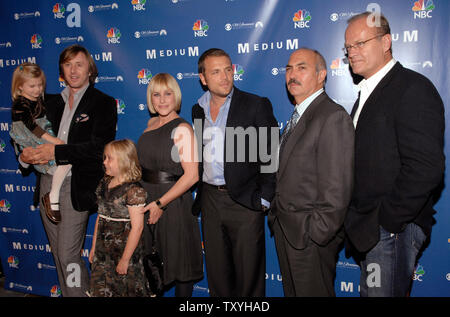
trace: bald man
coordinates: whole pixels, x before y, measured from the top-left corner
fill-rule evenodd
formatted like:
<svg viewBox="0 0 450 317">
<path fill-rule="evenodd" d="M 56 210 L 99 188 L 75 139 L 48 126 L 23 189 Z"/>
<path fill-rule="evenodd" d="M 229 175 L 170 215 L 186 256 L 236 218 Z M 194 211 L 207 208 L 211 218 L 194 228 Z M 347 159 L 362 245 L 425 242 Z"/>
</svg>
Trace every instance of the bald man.
<svg viewBox="0 0 450 317">
<path fill-rule="evenodd" d="M 343 223 L 351 195 L 353 182 L 354 142 L 354 130 L 351 119 L 345 109 L 331 100 L 324 91 L 325 80 L 327 74 L 325 61 L 321 54 L 314 50 L 304 48 L 293 52 L 286 67 L 286 86 L 296 103 L 294 112 L 281 137 L 279 156 L 279 169 L 277 175 L 277 188 L 269 218 L 269 224 L 274 234 L 285 296 L 335 296 L 334 283 L 338 251 L 343 240 Z"/>
<path fill-rule="evenodd" d="M 360 262 L 361 269 L 360 296 L 407 296 L 409 293 L 417 256 L 431 230 L 433 220 L 435 196 L 443 177 L 445 162 L 443 151 L 444 129 L 444 110 L 443 103 L 434 85 L 421 74 L 405 68 L 392 57 L 392 41 L 388 20 L 381 14 L 377 24 L 374 13 L 366 12 L 352 17 L 345 32 L 345 50 L 353 72 L 364 78 L 358 85 L 360 93 L 351 114 L 355 128 L 355 184 L 353 196 L 345 223 L 346 232 L 349 239 L 352 252 Z"/>
</svg>

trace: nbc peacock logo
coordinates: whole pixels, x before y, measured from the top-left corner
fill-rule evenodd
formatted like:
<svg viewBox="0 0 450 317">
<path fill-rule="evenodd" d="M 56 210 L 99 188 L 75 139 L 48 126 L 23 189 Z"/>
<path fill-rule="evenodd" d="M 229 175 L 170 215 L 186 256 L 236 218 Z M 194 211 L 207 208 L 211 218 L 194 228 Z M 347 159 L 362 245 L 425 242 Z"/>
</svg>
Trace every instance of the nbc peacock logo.
<svg viewBox="0 0 450 317">
<path fill-rule="evenodd" d="M 65 88 L 66 87 L 66 83 L 64 79 L 60 76 L 59 75 L 58 81 L 59 85 L 61 88 Z"/>
<path fill-rule="evenodd" d="M 53 6 L 53 10 L 52 11 L 54 15 L 54 18 L 57 19 L 65 18 L 64 15 L 64 14 L 66 10 L 63 4 L 59 3 L 57 3 Z"/>
<path fill-rule="evenodd" d="M 342 76 L 348 73 L 347 70 L 347 66 L 348 62 L 346 62 L 346 60 L 341 58 L 337 58 L 333 60 L 330 66 L 332 76 Z"/>
<path fill-rule="evenodd" d="M 117 111 L 118 114 L 125 114 L 125 110 L 126 106 L 123 100 L 121 99 L 116 99 Z"/>
<path fill-rule="evenodd" d="M 4 153 L 5 152 L 6 144 L 4 140 L 2 139 L 0 139 L 0 153 Z"/>
<path fill-rule="evenodd" d="M 132 0 L 131 2 L 133 9 L 133 11 L 145 11 L 145 6 L 146 0 Z"/>
<path fill-rule="evenodd" d="M 194 22 L 193 30 L 194 32 L 194 37 L 204 37 L 208 36 L 207 31 L 209 30 L 209 26 L 207 22 L 208 21 L 202 20 L 201 19 Z"/>
<path fill-rule="evenodd" d="M 237 64 L 233 64 L 232 67 L 233 68 L 234 80 L 241 81 L 243 80 L 242 76 L 244 73 L 244 69 L 241 65 Z"/>
<path fill-rule="evenodd" d="M 10 213 L 8 212 L 10 212 L 11 204 L 6 199 L 2 199 L 1 201 L 0 199 L 0 212 Z"/>
<path fill-rule="evenodd" d="M 311 15 L 309 11 L 305 10 L 297 10 L 299 11 L 295 12 L 294 16 L 292 19 L 292 20 L 294 23 L 294 27 L 295 29 L 299 28 L 301 29 L 306 28 L 310 28 L 309 23 L 311 20 Z"/>
<path fill-rule="evenodd" d="M 9 267 L 12 268 L 18 269 L 19 267 L 19 259 L 17 257 L 13 256 L 9 256 L 7 260 Z"/>
<path fill-rule="evenodd" d="M 422 265 L 420 264 L 418 264 L 414 272 L 413 280 L 422 282 L 423 280 L 423 276 L 425 275 L 425 271 Z"/>
<path fill-rule="evenodd" d="M 147 69 L 144 68 L 139 71 L 137 76 L 140 85 L 147 85 L 150 81 L 152 77 L 152 73 Z"/>
<path fill-rule="evenodd" d="M 34 49 L 40 49 L 42 48 L 42 44 L 43 40 L 41 36 L 38 34 L 33 34 L 30 41 L 33 50 Z"/>
<path fill-rule="evenodd" d="M 417 0 L 419 1 L 415 1 L 412 10 L 414 13 L 414 19 L 418 18 L 421 19 L 432 18 L 431 14 L 432 12 L 435 8 L 435 6 L 432 0 L 427 0 L 425 3 L 425 0 Z"/>
<path fill-rule="evenodd" d="M 120 43 L 121 33 L 119 29 L 115 27 L 111 27 L 107 32 L 107 40 L 109 44 L 118 44 Z"/>
<path fill-rule="evenodd" d="M 53 285 L 50 291 L 50 297 L 60 297 L 61 295 L 61 290 L 59 286 L 55 285 Z"/>
</svg>

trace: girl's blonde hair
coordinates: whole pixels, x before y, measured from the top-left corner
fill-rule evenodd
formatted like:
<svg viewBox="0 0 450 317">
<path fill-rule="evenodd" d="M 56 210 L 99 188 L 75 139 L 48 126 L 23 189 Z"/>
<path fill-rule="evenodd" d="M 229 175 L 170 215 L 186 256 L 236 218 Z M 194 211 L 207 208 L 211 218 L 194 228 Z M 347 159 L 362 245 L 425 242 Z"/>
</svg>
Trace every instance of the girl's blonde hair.
<svg viewBox="0 0 450 317">
<path fill-rule="evenodd" d="M 33 63 L 25 62 L 20 65 L 14 70 L 12 78 L 11 91 L 12 100 L 16 100 L 21 94 L 20 87 L 24 84 L 26 80 L 36 78 L 41 78 L 43 83 L 43 94 L 44 94 L 46 82 L 46 78 L 44 73 L 42 69 L 38 65 Z"/>
<path fill-rule="evenodd" d="M 167 73 L 158 73 L 157 75 L 153 76 L 147 88 L 147 102 L 149 109 L 152 114 L 155 114 L 156 112 L 151 100 L 151 96 L 153 92 L 161 89 L 162 88 L 166 88 L 172 91 L 175 95 L 175 111 L 178 112 L 181 107 L 181 100 L 182 96 L 180 88 L 177 82 L 174 77 Z"/>
<path fill-rule="evenodd" d="M 122 181 L 127 182 L 135 182 L 140 180 L 142 176 L 142 172 L 141 167 L 139 163 L 137 152 L 134 142 L 128 139 L 124 139 L 120 140 L 115 140 L 110 142 L 105 146 L 104 151 L 104 157 L 107 152 L 117 157 L 120 174 Z"/>
</svg>

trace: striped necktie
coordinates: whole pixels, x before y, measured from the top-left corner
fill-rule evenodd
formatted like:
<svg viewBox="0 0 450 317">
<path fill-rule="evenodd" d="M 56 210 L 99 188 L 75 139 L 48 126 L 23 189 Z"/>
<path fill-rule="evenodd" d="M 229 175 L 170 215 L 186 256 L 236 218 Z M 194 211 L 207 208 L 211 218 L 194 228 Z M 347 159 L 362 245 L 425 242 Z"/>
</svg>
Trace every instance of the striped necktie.
<svg viewBox="0 0 450 317">
<path fill-rule="evenodd" d="M 280 145 L 282 145 L 291 133 L 293 130 L 293 129 L 297 123 L 300 116 L 296 109 L 295 109 L 291 116 L 291 117 L 282 134 L 281 137 Z"/>
</svg>

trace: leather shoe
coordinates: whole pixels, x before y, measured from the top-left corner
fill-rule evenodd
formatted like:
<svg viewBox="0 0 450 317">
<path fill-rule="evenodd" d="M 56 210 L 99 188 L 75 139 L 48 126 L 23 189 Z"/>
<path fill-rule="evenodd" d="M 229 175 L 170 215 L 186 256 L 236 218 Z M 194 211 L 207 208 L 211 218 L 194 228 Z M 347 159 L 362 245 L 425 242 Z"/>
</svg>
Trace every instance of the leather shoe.
<svg viewBox="0 0 450 317">
<path fill-rule="evenodd" d="M 41 199 L 42 204 L 45 211 L 45 213 L 49 220 L 55 223 L 59 223 L 61 220 L 61 215 L 59 210 L 55 210 L 51 208 L 52 203 L 50 203 L 49 193 L 46 193 Z M 59 203 L 53 203 L 53 205 L 59 205 Z"/>
</svg>

